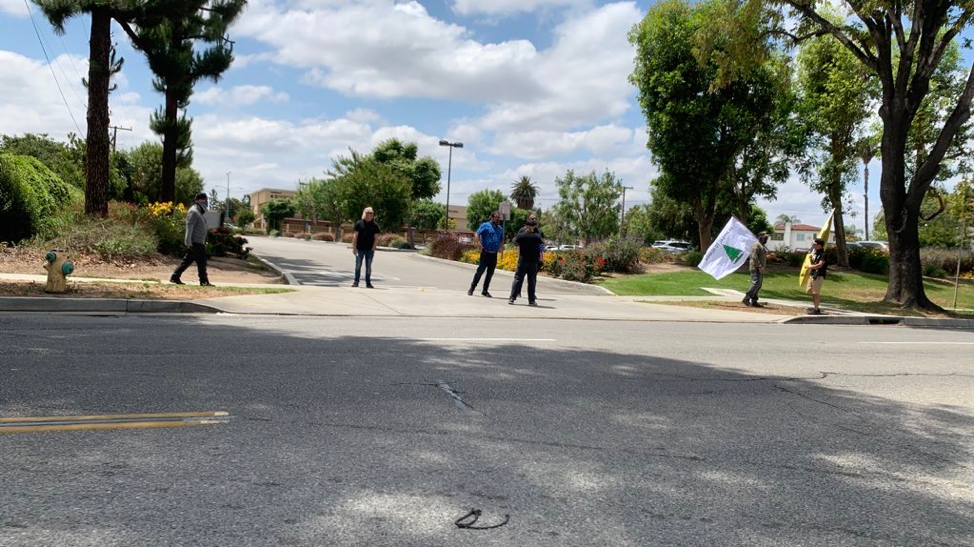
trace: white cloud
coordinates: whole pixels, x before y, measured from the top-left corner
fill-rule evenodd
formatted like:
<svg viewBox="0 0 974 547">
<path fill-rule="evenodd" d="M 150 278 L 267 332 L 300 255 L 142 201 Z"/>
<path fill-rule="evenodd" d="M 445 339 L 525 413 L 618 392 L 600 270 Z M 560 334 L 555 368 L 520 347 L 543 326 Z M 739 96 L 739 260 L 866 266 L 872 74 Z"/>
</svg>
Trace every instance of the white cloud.
<svg viewBox="0 0 974 547">
<path fill-rule="evenodd" d="M 200 104 L 212 106 L 223 106 L 232 107 L 252 105 L 265 100 L 271 102 L 280 103 L 289 101 L 288 93 L 282 92 L 276 92 L 270 86 L 242 85 L 233 87 L 228 90 L 217 86 L 213 86 L 195 94 L 193 99 Z"/>
<path fill-rule="evenodd" d="M 542 159 L 573 154 L 582 151 L 588 151 L 597 155 L 643 153 L 646 148 L 634 146 L 634 130 L 610 124 L 596 127 L 589 130 L 573 132 L 536 131 L 514 132 L 505 132 L 497 134 L 494 143 L 486 150 L 492 154 L 512 156 L 525 159 Z"/>
<path fill-rule="evenodd" d="M 531 12 L 552 8 L 570 7 L 590 4 L 590 0 L 454 0 L 453 9 L 458 15 L 507 15 Z"/>
<path fill-rule="evenodd" d="M 633 51 L 627 40 L 627 33 L 642 15 L 634 2 L 616 3 L 568 15 L 568 19 L 556 28 L 553 46 L 539 52 L 529 40 L 512 40 L 489 44 L 475 40 L 468 29 L 433 18 L 418 2 L 395 3 L 390 0 L 352 1 L 334 0 L 326 2 L 299 2 L 286 9 L 266 1 L 252 3 L 236 30 L 275 47 L 274 61 L 305 70 L 304 82 L 326 87 L 350 96 L 383 98 L 416 97 L 451 100 L 486 105 L 487 113 L 478 123 L 491 130 L 563 130 L 601 122 L 620 115 L 628 109 L 633 90 L 626 79 L 632 67 Z"/>
<path fill-rule="evenodd" d="M 380 114 L 373 110 L 365 108 L 356 108 L 356 109 L 346 112 L 345 117 L 350 120 L 365 123 L 381 123 L 383 120 Z"/>
<path fill-rule="evenodd" d="M 28 15 L 27 8 L 22 0 L 0 0 L 0 13 L 12 15 L 18 17 L 25 17 Z M 37 7 L 32 5 L 32 9 Z"/>
<path fill-rule="evenodd" d="M 0 74 L 0 117 L 0 134 L 18 134 L 28 132 L 46 132 L 56 138 L 62 138 L 70 132 L 85 134 L 85 93 L 79 81 L 74 88 L 72 82 L 64 80 L 57 63 L 67 67 L 69 61 L 65 55 L 58 57 L 52 64 L 64 94 L 64 100 L 58 90 L 50 68 L 45 62 L 29 58 L 10 51 L 0 51 L 0 64 L 4 69 Z M 86 61 L 77 57 L 73 61 L 88 66 Z"/>
</svg>

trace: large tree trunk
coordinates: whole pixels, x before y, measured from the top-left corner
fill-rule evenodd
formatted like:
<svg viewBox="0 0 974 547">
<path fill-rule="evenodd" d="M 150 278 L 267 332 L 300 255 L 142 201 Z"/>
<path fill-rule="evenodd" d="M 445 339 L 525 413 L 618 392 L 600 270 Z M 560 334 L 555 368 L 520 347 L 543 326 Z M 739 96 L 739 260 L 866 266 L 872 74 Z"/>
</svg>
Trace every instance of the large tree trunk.
<svg viewBox="0 0 974 547">
<path fill-rule="evenodd" d="M 849 263 L 842 206 L 842 196 L 841 191 L 837 188 L 833 187 L 828 194 L 834 211 L 833 218 L 834 223 L 833 227 L 836 241 L 837 261 L 838 265 L 845 268 L 849 268 Z"/>
<path fill-rule="evenodd" d="M 709 248 L 712 242 L 712 235 L 711 235 L 714 219 L 714 213 L 705 213 L 695 215 L 698 226 L 698 234 L 700 241 L 700 252 L 705 254 Z"/>
<path fill-rule="evenodd" d="M 160 202 L 175 202 L 175 183 L 178 151 L 177 146 L 179 136 L 178 115 L 178 103 L 171 86 L 167 86 L 165 97 L 165 127 L 163 139 L 162 178 L 160 197 Z"/>
<path fill-rule="evenodd" d="M 882 168 L 880 193 L 885 215 L 890 255 L 890 265 L 888 289 L 884 301 L 908 307 L 918 307 L 926 309 L 941 310 L 939 306 L 930 301 L 924 290 L 919 252 L 918 224 L 919 220 L 919 203 L 909 203 L 907 199 L 905 172 L 905 147 L 910 117 L 902 110 L 897 112 L 895 102 L 893 111 L 881 112 L 884 122 L 884 132 L 882 142 Z"/>
<path fill-rule="evenodd" d="M 109 132 L 109 91 L 111 72 L 110 60 L 111 50 L 111 15 L 106 9 L 96 8 L 91 11 L 90 54 L 88 81 L 88 95 L 86 157 L 85 211 L 87 215 L 106 217 L 108 213 L 108 190 L 110 145 Z"/>
</svg>

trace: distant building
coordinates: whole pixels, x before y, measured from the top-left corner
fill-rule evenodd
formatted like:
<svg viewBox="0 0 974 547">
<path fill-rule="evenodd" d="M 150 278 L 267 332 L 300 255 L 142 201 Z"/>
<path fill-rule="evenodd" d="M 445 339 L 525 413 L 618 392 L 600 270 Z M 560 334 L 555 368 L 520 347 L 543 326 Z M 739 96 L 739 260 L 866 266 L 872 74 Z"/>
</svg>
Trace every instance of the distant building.
<svg viewBox="0 0 974 547">
<path fill-rule="evenodd" d="M 254 222 L 252 223 L 255 228 L 267 230 L 266 222 L 263 217 L 262 206 L 271 200 L 293 198 L 297 193 L 292 190 L 286 190 L 262 188 L 250 194 L 250 201 L 252 210 L 255 216 Z"/>
<path fill-rule="evenodd" d="M 459 206 L 451 204 L 449 208 L 449 219 L 454 221 L 456 224 L 456 231 L 461 232 L 470 232 L 467 226 L 467 206 Z"/>
<path fill-rule="evenodd" d="M 813 240 L 822 228 L 805 224 L 793 224 L 789 222 L 783 225 L 776 225 L 767 245 L 767 248 L 772 251 L 782 250 L 786 248 L 790 250 L 807 250 L 811 248 Z M 834 234 L 830 233 L 829 243 L 835 243 Z"/>
</svg>

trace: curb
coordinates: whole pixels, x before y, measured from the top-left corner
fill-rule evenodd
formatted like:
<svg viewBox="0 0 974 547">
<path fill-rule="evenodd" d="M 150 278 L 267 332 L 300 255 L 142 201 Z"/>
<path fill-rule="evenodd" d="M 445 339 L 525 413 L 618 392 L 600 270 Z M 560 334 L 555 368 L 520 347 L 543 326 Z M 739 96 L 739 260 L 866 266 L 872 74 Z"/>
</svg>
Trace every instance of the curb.
<svg viewBox="0 0 974 547">
<path fill-rule="evenodd" d="M 547 277 L 542 278 L 547 282 L 570 287 L 583 287 L 587 290 L 594 293 L 605 296 L 617 296 L 613 292 L 601 286 Z M 477 270 L 477 265 L 470 264 L 443 259 L 420 254 L 416 254 L 417 257 L 426 260 L 434 261 L 459 267 L 471 270 Z M 505 272 L 513 275 L 513 272 L 497 269 L 496 272 Z"/>
<path fill-rule="evenodd" d="M 299 284 L 293 274 L 282 269 L 275 264 L 252 252 L 251 251 L 251 255 L 255 257 L 280 275 L 285 278 L 285 284 L 290 285 L 299 285 Z"/>
<path fill-rule="evenodd" d="M 186 301 L 147 300 L 94 298 L 31 297 L 0 297 L 0 312 L 87 312 L 110 313 L 218 313 L 222 311 L 209 305 Z"/>
<path fill-rule="evenodd" d="M 974 320 L 968 319 L 934 318 L 873 315 L 845 315 L 841 316 L 800 316 L 788 319 L 782 320 L 780 324 L 807 324 L 830 325 L 897 325 L 915 327 L 962 328 L 969 329 L 974 327 Z"/>
</svg>

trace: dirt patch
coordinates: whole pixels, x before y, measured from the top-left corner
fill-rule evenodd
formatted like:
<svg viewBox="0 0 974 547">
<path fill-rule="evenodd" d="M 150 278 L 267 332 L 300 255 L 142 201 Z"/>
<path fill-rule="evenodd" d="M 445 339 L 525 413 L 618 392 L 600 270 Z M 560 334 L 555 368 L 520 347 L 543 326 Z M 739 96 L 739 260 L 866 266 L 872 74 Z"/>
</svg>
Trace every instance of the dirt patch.
<svg viewBox="0 0 974 547">
<path fill-rule="evenodd" d="M 0 281 L 0 296 L 34 297 L 97 298 L 143 299 L 152 300 L 194 300 L 256 294 L 274 294 L 294 291 L 283 287 L 252 288 L 244 287 L 203 287 L 188 285 L 177 285 L 150 283 L 108 282 L 69 282 L 68 292 L 58 294 L 49 294 L 44 292 L 45 284 L 34 282 L 8 282 Z"/>
<path fill-rule="evenodd" d="M 132 262 L 119 262 L 105 261 L 95 256 L 68 252 L 69 256 L 75 267 L 74 277 L 91 277 L 95 278 L 167 281 L 180 260 L 176 258 L 160 256 L 151 260 Z M 208 270 L 210 281 L 216 284 L 283 284 L 283 280 L 278 274 L 253 257 L 247 260 L 215 257 L 208 260 Z M 38 250 L 23 248 L 0 248 L 0 273 L 47 275 L 44 267 L 46 253 Z M 194 263 L 183 275 L 183 280 L 187 282 L 196 282 L 196 269 Z"/>
<path fill-rule="evenodd" d="M 691 300 L 671 301 L 648 301 L 644 300 L 640 302 L 667 305 L 676 305 L 690 307 L 742 312 L 763 314 L 782 315 L 804 315 L 807 311 L 803 308 L 770 304 L 764 305 L 761 307 L 749 307 L 740 302 L 728 301 Z"/>
</svg>

